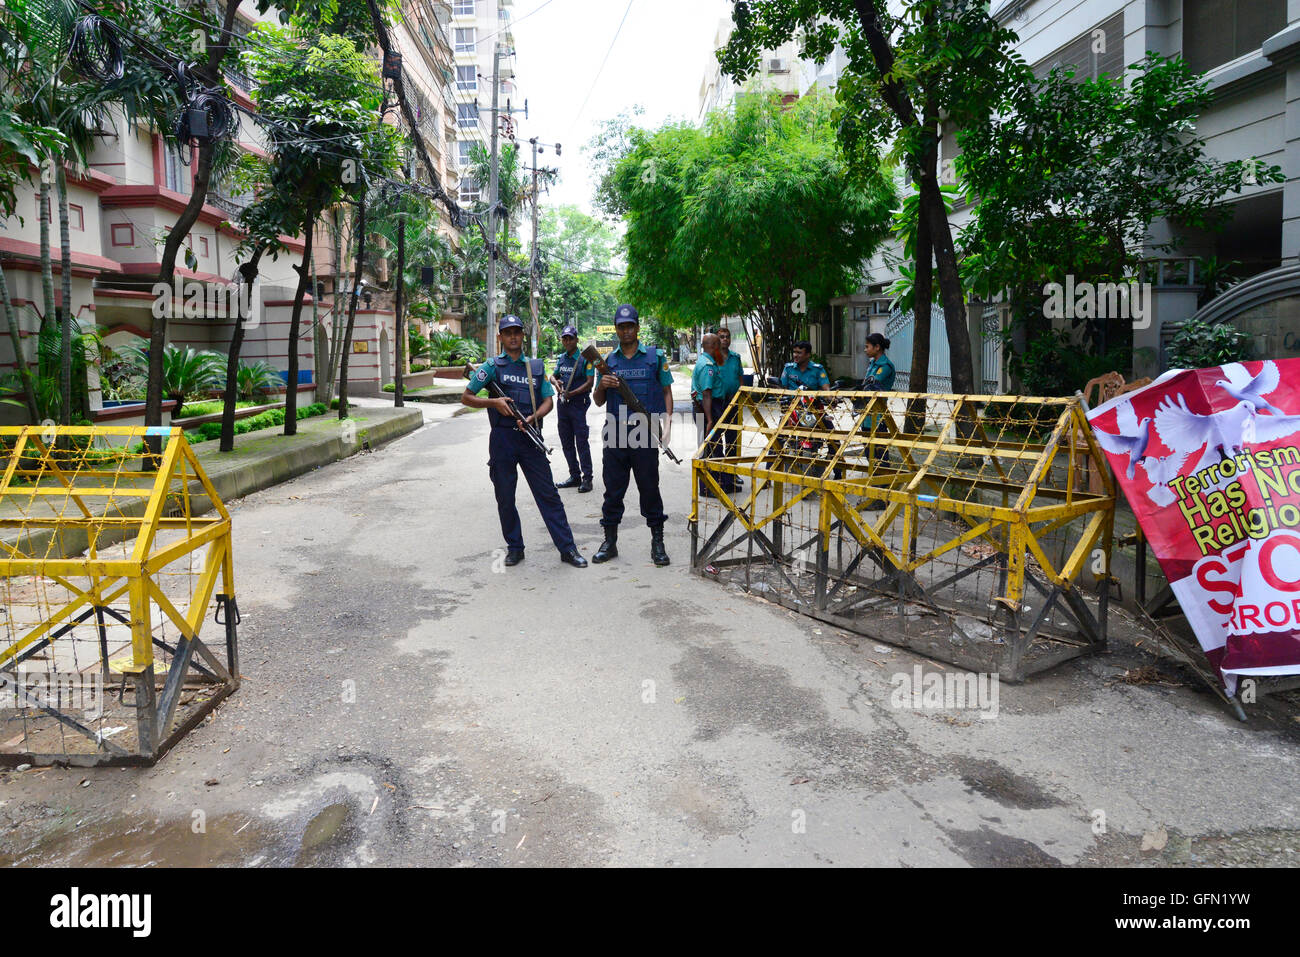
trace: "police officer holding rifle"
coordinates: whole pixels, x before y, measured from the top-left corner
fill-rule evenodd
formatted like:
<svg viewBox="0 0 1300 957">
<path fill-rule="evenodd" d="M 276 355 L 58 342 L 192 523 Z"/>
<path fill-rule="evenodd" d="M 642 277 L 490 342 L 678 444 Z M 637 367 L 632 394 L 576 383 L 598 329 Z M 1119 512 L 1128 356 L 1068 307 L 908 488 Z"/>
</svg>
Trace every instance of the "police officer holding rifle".
<svg viewBox="0 0 1300 957">
<path fill-rule="evenodd" d="M 519 514 L 515 502 L 518 475 L 516 469 L 522 470 L 544 521 L 563 562 L 581 568 L 588 564 L 577 550 L 558 491 L 554 483 L 541 430 L 542 418 L 552 409 L 554 390 L 546 378 L 543 361 L 523 356 L 523 325 L 517 316 L 507 315 L 499 323 L 499 336 L 503 351 L 474 372 L 462 396 L 462 404 L 472 408 L 487 408 L 491 428 L 489 442 L 489 472 L 494 488 L 502 531 L 507 545 L 506 566 L 518 565 L 524 558 L 524 544 Z M 476 394 L 487 388 L 492 397 L 484 398 Z"/>
<path fill-rule="evenodd" d="M 673 380 L 665 358 L 659 350 L 639 343 L 639 315 L 634 307 L 625 304 L 616 308 L 615 323 L 620 345 L 605 360 L 593 363 L 600 374 L 593 393 L 594 404 L 608 408 L 603 436 L 602 472 L 605 489 L 601 522 L 605 538 L 592 560 L 600 564 L 617 556 L 617 531 L 624 512 L 624 498 L 631 477 L 635 477 L 640 499 L 640 511 L 651 531 L 651 559 L 657 567 L 671 564 L 663 540 L 663 526 L 666 520 L 659 485 L 659 449 L 678 461 L 668 448 L 673 401 L 671 388 Z"/>
<path fill-rule="evenodd" d="M 562 331 L 561 339 L 564 351 L 557 359 L 551 381 L 558 392 L 557 406 L 558 428 L 561 446 L 569 468 L 570 477 L 556 486 L 561 489 L 576 487 L 580 493 L 592 492 L 593 472 L 587 418 L 594 371 L 577 347 L 578 330 L 572 325 L 566 325 Z"/>
</svg>

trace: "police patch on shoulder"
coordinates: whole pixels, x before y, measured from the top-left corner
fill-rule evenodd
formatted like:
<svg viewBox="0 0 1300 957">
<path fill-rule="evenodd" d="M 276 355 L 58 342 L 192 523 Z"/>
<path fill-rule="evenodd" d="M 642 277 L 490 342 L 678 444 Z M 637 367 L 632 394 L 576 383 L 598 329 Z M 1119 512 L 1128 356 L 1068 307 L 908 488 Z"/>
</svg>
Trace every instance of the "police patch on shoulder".
<svg viewBox="0 0 1300 957">
<path fill-rule="evenodd" d="M 480 367 L 476 374 L 476 378 L 480 380 L 486 380 L 486 371 Z"/>
</svg>

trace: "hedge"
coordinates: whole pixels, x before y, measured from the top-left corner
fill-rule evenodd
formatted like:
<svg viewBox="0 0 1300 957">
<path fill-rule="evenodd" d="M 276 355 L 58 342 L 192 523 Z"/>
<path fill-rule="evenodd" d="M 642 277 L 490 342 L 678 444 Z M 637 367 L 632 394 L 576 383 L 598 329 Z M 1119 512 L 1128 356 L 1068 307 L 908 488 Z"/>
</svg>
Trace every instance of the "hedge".
<svg viewBox="0 0 1300 957">
<path fill-rule="evenodd" d="M 285 409 L 273 409 L 242 420 L 237 420 L 234 424 L 234 433 L 238 435 L 283 425 L 285 420 Z M 204 423 L 196 429 L 185 432 L 186 439 L 192 444 L 219 438 L 221 434 L 221 422 Z M 329 410 L 321 403 L 315 403 L 297 409 L 297 420 L 325 414 Z"/>
</svg>

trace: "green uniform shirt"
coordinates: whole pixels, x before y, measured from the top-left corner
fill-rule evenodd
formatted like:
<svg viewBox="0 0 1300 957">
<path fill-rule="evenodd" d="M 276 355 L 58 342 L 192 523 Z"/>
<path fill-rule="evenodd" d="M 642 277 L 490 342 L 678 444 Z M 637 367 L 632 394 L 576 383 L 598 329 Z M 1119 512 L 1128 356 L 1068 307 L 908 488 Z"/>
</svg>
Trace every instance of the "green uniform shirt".
<svg viewBox="0 0 1300 957">
<path fill-rule="evenodd" d="M 887 356 L 883 355 L 875 360 L 868 359 L 867 372 L 862 385 L 863 391 L 893 391 L 897 368 Z"/>
<path fill-rule="evenodd" d="M 693 371 L 691 381 L 692 397 L 701 402 L 706 391 L 710 393 L 715 399 L 720 399 L 726 394 L 723 384 L 723 369 L 719 367 L 711 354 L 704 353 L 699 356 Z"/>
<path fill-rule="evenodd" d="M 829 386 L 829 379 L 824 367 L 819 364 L 809 361 L 806 369 L 800 370 L 797 363 L 791 361 L 785 365 L 781 377 L 781 387 L 787 389 L 796 389 L 801 385 L 811 390 L 819 390 L 824 386 Z"/>
<path fill-rule="evenodd" d="M 496 380 L 496 365 L 495 360 L 487 360 L 477 371 L 466 386 L 466 391 L 477 394 L 483 391 L 489 383 Z M 541 381 L 541 392 L 537 400 L 539 404 L 545 398 L 555 396 L 555 390 L 548 380 L 543 377 Z M 520 366 L 519 375 L 528 375 L 526 363 L 527 357 L 521 353 L 520 359 L 514 361 Z M 504 357 L 509 358 L 503 351 L 498 358 Z"/>
<path fill-rule="evenodd" d="M 720 370 L 723 396 L 730 396 L 736 393 L 740 388 L 742 375 L 742 363 L 740 355 L 733 350 L 729 350 L 727 357 Z"/>
</svg>

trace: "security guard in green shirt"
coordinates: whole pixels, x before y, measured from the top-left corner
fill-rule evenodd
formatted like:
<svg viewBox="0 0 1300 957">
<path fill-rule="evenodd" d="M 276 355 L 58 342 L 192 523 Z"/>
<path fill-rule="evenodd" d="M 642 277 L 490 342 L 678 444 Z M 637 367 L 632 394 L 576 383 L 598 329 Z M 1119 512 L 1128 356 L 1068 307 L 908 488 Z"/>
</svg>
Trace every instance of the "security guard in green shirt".
<svg viewBox="0 0 1300 957">
<path fill-rule="evenodd" d="M 725 360 L 720 367 L 723 392 L 721 397 L 722 409 L 726 409 L 742 385 L 743 365 L 740 355 L 731 349 L 731 332 L 724 324 L 717 329 L 717 333 Z M 725 429 L 720 432 L 721 454 L 725 457 L 731 457 L 737 454 L 735 448 L 738 433 Z M 739 478 L 735 478 L 736 487 L 742 487 L 743 483 Z"/>
<path fill-rule="evenodd" d="M 801 385 L 810 390 L 830 391 L 829 378 L 824 367 L 811 361 L 812 344 L 807 341 L 800 341 L 793 345 L 793 361 L 786 364 L 780 377 L 781 387 L 785 389 L 798 389 Z"/>
<path fill-rule="evenodd" d="M 890 341 L 880 333 L 872 333 L 867 338 L 864 348 L 868 361 L 866 374 L 861 387 L 861 391 L 893 391 L 896 374 L 896 368 L 886 354 Z"/>
<path fill-rule="evenodd" d="M 896 367 L 885 354 L 891 341 L 879 333 L 871 333 L 866 339 L 864 350 L 867 357 L 867 370 L 859 391 L 893 391 L 896 377 Z M 883 416 L 870 415 L 865 418 L 861 427 L 862 432 L 874 432 Z M 882 446 L 872 449 L 870 454 L 878 462 L 883 463 L 888 460 L 887 447 Z M 878 510 L 884 507 L 884 502 L 875 499 L 864 507 L 869 510 Z"/>
<path fill-rule="evenodd" d="M 705 444 L 700 456 L 705 459 L 718 458 L 724 454 L 721 437 L 726 430 L 712 431 L 726 407 L 724 403 L 723 367 L 728 359 L 722 347 L 720 337 L 712 332 L 703 336 L 701 344 L 702 350 L 692 374 L 692 393 L 693 409 L 699 424 L 699 441 Z M 727 473 L 719 473 L 710 471 L 724 492 L 730 493 L 734 491 L 733 476 Z M 701 494 L 707 496 L 714 495 L 708 485 L 701 482 Z"/>
</svg>

